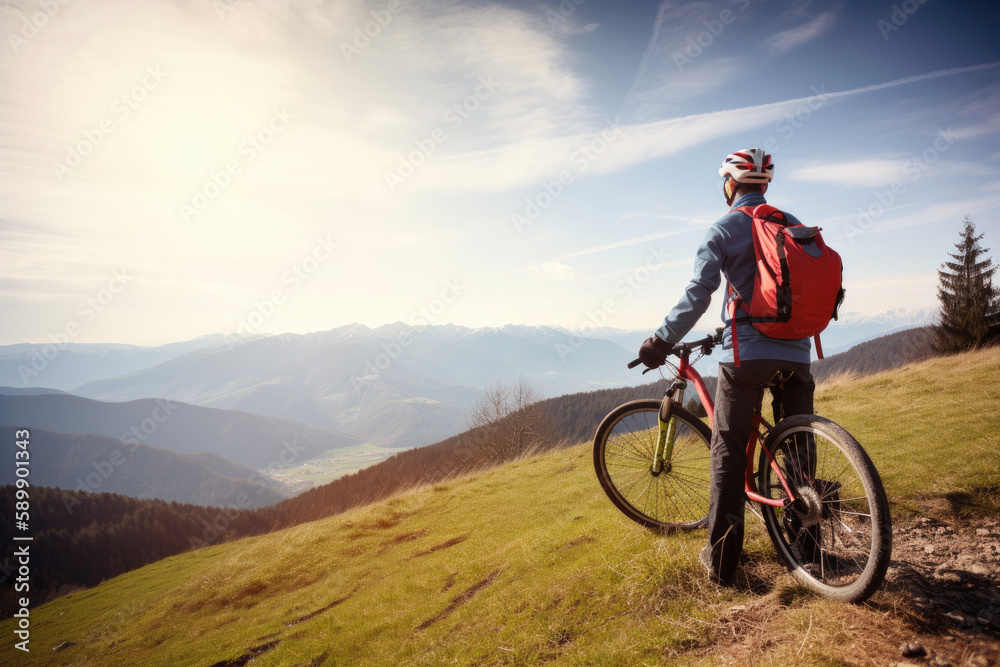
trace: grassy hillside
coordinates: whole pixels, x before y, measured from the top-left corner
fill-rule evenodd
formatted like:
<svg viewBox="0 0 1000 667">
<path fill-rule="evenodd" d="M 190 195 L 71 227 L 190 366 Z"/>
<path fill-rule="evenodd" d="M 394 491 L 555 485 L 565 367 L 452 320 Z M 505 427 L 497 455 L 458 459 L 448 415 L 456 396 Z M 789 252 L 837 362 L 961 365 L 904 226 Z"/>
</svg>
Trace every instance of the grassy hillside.
<svg viewBox="0 0 1000 667">
<path fill-rule="evenodd" d="M 933 348 L 933 331 L 931 327 L 919 327 L 882 336 L 856 345 L 844 352 L 814 362 L 812 367 L 813 377 L 820 381 L 848 372 L 866 375 L 889 370 L 908 364 L 931 358 L 936 354 Z"/>
<path fill-rule="evenodd" d="M 1000 346 L 985 350 L 956 356 L 940 357 L 887 372 L 861 378 L 847 374 L 823 384 L 817 394 L 815 410 L 845 426 L 868 450 L 886 481 L 891 496 L 900 510 L 926 506 L 921 500 L 946 499 L 954 509 L 978 507 L 1000 512 Z"/>
<path fill-rule="evenodd" d="M 888 589 L 860 608 L 832 603 L 800 591 L 780 569 L 760 522 L 751 517 L 743 581 L 737 590 L 720 590 L 709 584 L 696 560 L 704 532 L 662 537 L 631 524 L 605 499 L 593 474 L 589 446 L 584 444 L 399 496 L 331 518 L 166 559 L 32 611 L 32 651 L 15 664 L 60 665 L 200 665 L 469 664 L 715 664 L 735 659 L 754 664 L 889 664 L 899 658 L 898 648 L 922 623 L 902 593 Z M 996 513 L 1000 480 L 1000 438 L 995 427 L 1000 401 L 1000 348 L 952 358 L 937 359 L 856 382 L 843 380 L 818 391 L 817 411 L 843 423 L 860 438 L 883 473 L 898 519 L 915 508 L 940 507 Z M 11 637 L 11 620 L 0 623 L 0 633 Z M 56 653 L 51 649 L 65 641 L 75 644 Z"/>
<path fill-rule="evenodd" d="M 123 573 L 200 546 L 219 543 L 235 536 L 262 535 L 275 530 L 276 518 L 267 507 L 255 512 L 217 508 L 152 499 L 139 499 L 113 493 L 82 493 L 69 495 L 61 489 L 33 486 L 30 491 L 32 604 L 36 606 L 72 591 L 96 585 Z M 18 558 L 14 552 L 24 544 L 14 537 L 22 534 L 13 521 L 0 522 L 0 617 L 8 618 L 16 612 L 18 595 L 12 584 L 17 574 Z M 14 517 L 16 510 L 16 489 L 13 485 L 0 487 L 0 516 Z"/>
</svg>

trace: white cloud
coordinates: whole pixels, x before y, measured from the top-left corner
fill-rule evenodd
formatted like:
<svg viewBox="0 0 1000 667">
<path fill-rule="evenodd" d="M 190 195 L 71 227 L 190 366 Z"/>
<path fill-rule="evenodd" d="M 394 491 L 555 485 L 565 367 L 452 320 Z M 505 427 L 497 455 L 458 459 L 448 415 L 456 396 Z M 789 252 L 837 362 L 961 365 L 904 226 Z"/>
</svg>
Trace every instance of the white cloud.
<svg viewBox="0 0 1000 667">
<path fill-rule="evenodd" d="M 952 134 L 959 139 L 973 139 L 981 137 L 994 136 L 1000 134 L 1000 113 L 994 113 L 990 115 L 985 115 L 952 131 Z"/>
<path fill-rule="evenodd" d="M 868 188 L 876 188 L 903 179 L 906 160 L 874 159 L 865 160 L 834 162 L 824 162 L 794 169 L 787 177 L 796 180 L 829 184 L 842 184 L 850 186 Z"/>
<path fill-rule="evenodd" d="M 385 299 L 339 291 L 337 309 L 304 295 L 344 276 L 370 275 L 373 242 L 388 279 L 418 275 L 406 288 L 425 289 L 434 267 L 454 265 L 461 239 L 447 231 L 455 216 L 390 193 L 382 175 L 438 127 L 449 135 L 432 158 L 585 132 L 594 122 L 586 81 L 576 73 L 562 38 L 531 14 L 497 4 L 444 1 L 410 2 L 349 62 L 340 50 L 384 3 L 355 0 L 258 0 L 242 3 L 220 18 L 211 2 L 152 0 L 139 6 L 119 0 L 107 0 L 93 6 L 64 3 L 45 29 L 16 52 L 0 57 L 0 216 L 0 279 L 30 303 L 61 295 L 68 313 L 114 268 L 135 267 L 145 278 L 136 281 L 135 298 L 150 297 L 141 317 L 109 312 L 85 336 L 135 340 L 156 326 L 158 340 L 183 327 L 228 328 L 309 248 L 315 235 L 329 233 L 346 248 L 275 317 L 274 329 L 307 319 L 321 323 L 334 312 L 379 320 L 387 309 L 409 312 L 408 290 L 381 288 L 382 276 L 366 278 L 365 289 L 393 295 Z M 178 208 L 220 173 L 231 160 L 245 160 L 240 148 L 247 136 L 265 130 L 273 108 L 285 108 L 295 118 L 251 161 L 241 162 L 241 170 L 188 226 Z M 165 318 L 150 290 L 182 275 L 218 286 L 218 301 L 184 284 L 177 294 L 201 304 L 213 321 Z M 51 166 L 108 115 L 116 126 L 76 170 L 59 182 Z M 123 120 L 110 111 L 115 100 L 141 82 L 147 66 L 158 66 L 170 74 Z M 443 115 L 470 97 L 491 74 L 497 90 L 455 128 Z M 21 0 L 22 11 L 0 8 L 0 33 L 19 30 L 24 13 L 37 11 L 35 0 Z M 44 318 L 40 314 L 6 335 L 25 338 L 44 336 L 45 330 L 24 333 Z"/>
<path fill-rule="evenodd" d="M 767 44 L 777 53 L 785 53 L 820 36 L 828 30 L 835 23 L 835 13 L 827 12 L 804 24 L 779 32 L 767 40 Z"/>
<path fill-rule="evenodd" d="M 664 110 L 669 110 L 676 101 L 686 101 L 699 98 L 735 80 L 740 70 L 740 59 L 729 57 L 701 59 L 697 64 L 697 71 L 686 75 L 677 71 L 676 67 L 671 64 L 672 70 L 660 72 L 660 76 L 650 76 L 643 81 L 641 87 L 632 88 L 625 105 L 636 118 L 644 120 L 664 117 Z"/>
<path fill-rule="evenodd" d="M 414 135 L 420 131 L 419 123 L 412 115 L 399 108 L 381 105 L 372 105 L 358 121 L 358 129 L 367 134 L 383 136 L 387 133 L 398 134 L 405 133 L 409 136 Z"/>
<path fill-rule="evenodd" d="M 923 174 L 924 168 L 929 168 L 925 162 L 923 168 L 915 166 L 912 156 L 893 159 L 876 157 L 863 160 L 813 163 L 794 168 L 786 175 L 789 179 L 830 185 L 842 185 L 851 188 L 876 189 L 898 181 L 905 185 L 911 183 L 918 172 Z M 940 179 L 950 175 L 961 174 L 973 177 L 996 172 L 979 164 L 942 159 L 931 164 L 934 178 Z"/>
<path fill-rule="evenodd" d="M 702 0 L 695 2 L 668 0 L 660 5 L 650 40 L 641 60 L 623 107 L 640 120 L 660 118 L 678 108 L 689 108 L 689 103 L 737 79 L 747 62 L 743 53 L 733 53 L 731 31 L 740 31 L 752 14 L 758 14 L 759 6 L 731 0 Z M 774 53 L 785 53 L 822 35 L 834 25 L 837 11 L 829 11 L 805 23 L 780 32 L 765 41 Z M 804 3 L 790 17 L 786 11 L 778 20 L 785 25 L 806 11 L 809 3 Z"/>
<path fill-rule="evenodd" d="M 1000 197 L 994 196 L 958 201 L 949 201 L 920 208 L 905 215 L 893 215 L 892 211 L 883 219 L 876 219 L 870 230 L 886 232 L 893 231 L 937 223 L 948 223 L 955 224 L 966 214 L 973 215 L 986 211 L 992 211 L 1000 207 Z"/>
<path fill-rule="evenodd" d="M 730 26 L 732 19 L 723 24 L 721 18 L 724 13 L 739 15 L 745 7 L 740 8 L 727 0 L 703 0 L 696 2 L 683 2 L 669 0 L 660 4 L 649 42 L 638 67 L 623 107 L 640 119 L 661 118 L 680 102 L 689 101 L 721 86 L 732 79 L 739 70 L 739 60 L 721 55 L 715 41 L 722 38 L 725 31 L 735 29 Z M 696 39 L 706 40 L 702 33 L 708 36 L 707 46 L 698 43 Z"/>
<path fill-rule="evenodd" d="M 618 241 L 577 251 L 558 257 L 557 260 L 573 258 L 595 254 L 611 250 L 678 235 L 693 231 L 703 231 L 700 227 L 698 228 L 689 228 L 653 233 L 639 237 L 631 238 Z"/>
<path fill-rule="evenodd" d="M 553 260 L 532 265 L 528 268 L 529 272 L 535 277 L 553 280 L 573 280 L 580 276 L 573 268 L 562 262 L 557 260 Z"/>
<path fill-rule="evenodd" d="M 374 248 L 403 247 L 419 245 L 423 240 L 419 235 L 410 232 L 391 236 L 379 233 L 366 237 L 368 245 Z"/>
<path fill-rule="evenodd" d="M 564 36 L 573 36 L 593 32 L 600 27 L 598 23 L 590 23 L 580 26 L 574 19 L 576 4 L 569 2 L 563 2 L 554 7 L 546 4 L 541 5 L 545 19 L 550 29 Z"/>
<path fill-rule="evenodd" d="M 907 183 L 908 189 L 901 194 L 887 211 L 875 198 L 852 213 L 829 218 L 813 223 L 827 231 L 827 238 L 832 239 L 835 233 L 841 234 L 851 243 L 859 243 L 872 234 L 878 234 L 931 225 L 949 224 L 954 225 L 965 214 L 973 215 L 994 212 L 1000 208 L 1000 196 L 995 195 L 943 201 L 938 203 L 928 203 L 920 199 L 919 184 Z"/>
<path fill-rule="evenodd" d="M 608 173 L 650 160 L 676 154 L 690 147 L 718 138 L 774 124 L 814 99 L 806 97 L 735 109 L 703 113 L 616 128 L 609 126 L 570 136 L 514 142 L 494 149 L 449 156 L 426 166 L 414 177 L 412 187 L 421 189 L 462 190 L 481 192 L 501 192 L 529 185 L 540 185 L 544 179 L 551 179 L 564 170 L 572 170 L 579 164 L 586 164 L 573 174 L 577 179 L 595 173 Z M 997 67 L 1000 63 L 942 70 L 848 90 L 825 93 L 828 102 L 937 78 Z M 594 145 L 602 148 L 595 160 L 579 161 L 584 149 Z"/>
<path fill-rule="evenodd" d="M 711 224 L 715 222 L 716 218 L 681 216 L 668 214 L 646 213 L 626 213 L 621 215 L 622 218 L 648 218 L 674 220 L 687 223 L 691 225 L 700 225 L 702 226 Z"/>
<path fill-rule="evenodd" d="M 982 89 L 960 97 L 952 102 L 952 109 L 955 116 L 953 133 L 958 137 L 963 139 L 993 136 L 1000 134 L 1000 83 L 995 82 Z"/>
<path fill-rule="evenodd" d="M 350 63 L 340 55 L 340 39 L 353 40 L 353 28 L 371 20 L 365 2 L 304 0 L 244 2 L 220 19 L 209 2 L 177 9 L 171 2 L 153 1 L 140 8 L 112 0 L 84 11 L 70 4 L 16 54 L 0 60 L 0 193 L 7 217 L 82 233 L 117 233 L 124 219 L 171 226 L 177 223 L 177 206 L 230 160 L 241 158 L 240 148 L 247 135 L 264 129 L 274 107 L 285 108 L 296 118 L 227 188 L 201 219 L 219 220 L 226 212 L 273 218 L 269 211 L 334 198 L 357 205 L 391 207 L 382 174 L 437 127 L 449 130 L 439 155 L 582 131 L 590 121 L 583 82 L 564 61 L 565 47 L 551 33 L 533 30 L 533 18 L 501 6 L 465 5 L 455 2 L 408 5 Z M 116 126 L 78 169 L 59 182 L 51 168 L 104 117 L 112 117 Z M 146 66 L 161 66 L 167 78 L 123 120 L 110 111 L 117 98 L 143 80 Z M 497 91 L 456 129 L 443 120 L 444 113 L 476 92 L 481 77 L 495 76 Z M 0 27 L 18 28 L 19 12 L 0 13 Z M 323 35 L 324 58 L 302 33 Z"/>
<path fill-rule="evenodd" d="M 765 129 L 803 105 L 802 98 L 664 119 L 662 102 L 672 95 L 700 95 L 732 80 L 739 72 L 730 33 L 673 82 L 671 50 L 731 1 L 669 3 L 687 22 L 660 21 L 631 100 L 649 113 L 621 124 L 611 139 L 593 100 L 611 104 L 585 77 L 601 75 L 565 44 L 565 32 L 551 29 L 534 6 L 523 12 L 501 3 L 411 0 L 350 63 L 340 52 L 385 0 L 257 0 L 241 3 L 220 19 L 212 2 L 104 0 L 89 4 L 65 3 L 47 27 L 17 51 L 0 58 L 0 279 L 25 305 L 60 297 L 60 307 L 11 319 L 10 339 L 45 335 L 43 316 L 71 315 L 81 296 L 90 296 L 114 268 L 137 267 L 134 311 L 119 302 L 85 335 L 92 340 L 164 340 L 229 327 L 276 284 L 287 267 L 306 256 L 316 235 L 331 233 L 344 249 L 293 296 L 266 328 L 324 327 L 330 318 L 382 321 L 402 318 L 441 289 L 438 282 L 456 274 L 476 281 L 482 296 L 456 304 L 456 321 L 469 312 L 501 320 L 560 317 L 549 305 L 526 304 L 543 287 L 553 303 L 580 304 L 592 296 L 593 275 L 608 270 L 613 250 L 667 236 L 655 229 L 703 228 L 706 220 L 638 221 L 631 233 L 618 217 L 622 206 L 672 210 L 625 184 L 621 197 L 596 198 L 592 209 L 574 210 L 582 184 L 525 236 L 515 237 L 503 219 L 508 208 L 568 168 L 578 181 L 640 165 L 717 139 Z M 160 64 L 170 75 L 70 176 L 58 182 L 50 166 L 141 79 L 145 66 Z M 274 107 L 286 107 L 295 118 L 188 227 L 178 217 L 178 205 L 239 154 L 245 136 L 263 129 Z M 382 175 L 441 126 L 448 137 L 396 194 L 389 191 Z M 492 74 L 497 90 L 455 128 L 442 116 Z M 943 71 L 830 94 L 832 100 L 974 70 Z M 0 9 L 0 33 L 18 29 L 24 11 L 37 12 L 36 0 L 18 0 Z M 510 264 L 528 245 L 538 254 L 521 264 L 553 258 L 512 275 Z M 956 116 L 955 127 L 985 118 L 988 104 L 973 116 Z M 580 150 L 597 146 L 596 158 L 579 167 Z M 807 18 L 782 18 L 782 28 Z M 689 188 L 692 179 L 664 187 Z M 187 317 L 187 307 L 207 317 Z M 617 234 L 637 237 L 611 243 Z"/>
</svg>

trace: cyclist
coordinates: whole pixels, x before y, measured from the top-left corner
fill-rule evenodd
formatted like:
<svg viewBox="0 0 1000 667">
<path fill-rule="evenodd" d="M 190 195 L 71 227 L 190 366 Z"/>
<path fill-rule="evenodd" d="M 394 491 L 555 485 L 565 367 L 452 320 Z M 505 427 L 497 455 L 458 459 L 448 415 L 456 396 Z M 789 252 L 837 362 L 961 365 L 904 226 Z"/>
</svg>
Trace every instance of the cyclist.
<svg viewBox="0 0 1000 667">
<path fill-rule="evenodd" d="M 640 347 L 639 358 L 650 369 L 663 365 L 673 346 L 684 338 L 710 305 L 711 297 L 725 278 L 733 288 L 727 292 L 721 313 L 725 328 L 722 359 L 719 365 L 711 453 L 711 479 L 708 522 L 709 544 L 701 551 L 701 561 L 716 582 L 731 586 L 742 550 L 744 535 L 746 444 L 749 438 L 753 412 L 762 399 L 764 389 L 770 387 L 776 420 L 787 416 L 812 413 L 814 385 L 810 369 L 810 341 L 769 338 L 748 323 L 736 323 L 740 364 L 734 363 L 728 302 L 738 294 L 748 303 L 753 294 L 756 265 L 752 236 L 752 218 L 737 208 L 765 204 L 764 196 L 773 177 L 774 164 L 762 148 L 749 148 L 728 155 L 718 172 L 723 178 L 723 193 L 730 211 L 711 226 L 696 253 L 694 276 L 681 299 L 666 317 L 661 327 Z M 791 224 L 799 224 L 793 216 L 786 214 Z"/>
</svg>

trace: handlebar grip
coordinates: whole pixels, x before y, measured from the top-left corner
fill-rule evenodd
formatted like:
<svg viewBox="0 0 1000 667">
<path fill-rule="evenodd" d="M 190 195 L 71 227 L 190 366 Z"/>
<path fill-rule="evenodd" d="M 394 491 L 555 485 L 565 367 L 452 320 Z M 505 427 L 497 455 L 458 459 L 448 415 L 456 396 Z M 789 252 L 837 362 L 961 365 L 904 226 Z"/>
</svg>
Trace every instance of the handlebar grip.
<svg viewBox="0 0 1000 667">
<path fill-rule="evenodd" d="M 627 364 L 627 369 L 632 369 L 638 366 L 642 363 L 641 359 L 637 358 Z"/>
</svg>

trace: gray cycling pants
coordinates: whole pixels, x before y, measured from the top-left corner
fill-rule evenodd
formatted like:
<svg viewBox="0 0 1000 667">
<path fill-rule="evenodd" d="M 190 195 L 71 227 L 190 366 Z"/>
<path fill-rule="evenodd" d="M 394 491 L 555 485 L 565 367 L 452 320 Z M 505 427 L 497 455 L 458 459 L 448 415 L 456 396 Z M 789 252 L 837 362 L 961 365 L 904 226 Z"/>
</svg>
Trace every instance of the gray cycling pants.
<svg viewBox="0 0 1000 667">
<path fill-rule="evenodd" d="M 746 446 L 750 435 L 754 410 L 762 400 L 764 389 L 770 387 L 774 399 L 772 403 L 776 419 L 813 412 L 813 395 L 815 386 L 809 364 L 770 360 L 744 360 L 739 368 L 731 363 L 720 363 L 715 403 L 713 434 L 711 444 L 711 479 L 708 527 L 714 573 L 723 584 L 731 584 L 742 552 L 744 537 Z"/>
</svg>

